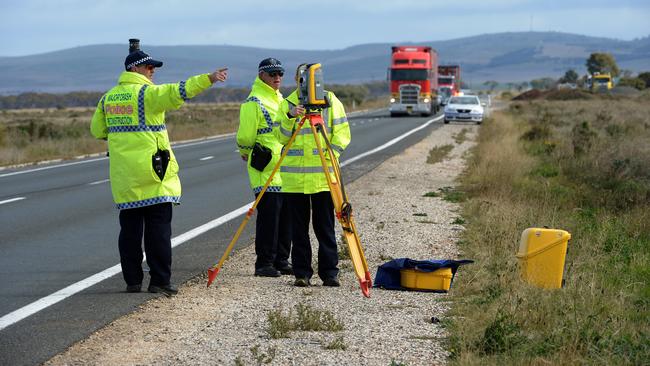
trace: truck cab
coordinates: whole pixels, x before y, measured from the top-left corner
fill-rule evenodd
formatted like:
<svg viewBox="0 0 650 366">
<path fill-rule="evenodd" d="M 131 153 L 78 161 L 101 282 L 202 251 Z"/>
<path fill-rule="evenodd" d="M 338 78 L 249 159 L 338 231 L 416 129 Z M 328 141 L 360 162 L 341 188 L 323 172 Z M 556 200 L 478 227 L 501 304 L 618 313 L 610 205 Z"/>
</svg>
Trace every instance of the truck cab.
<svg viewBox="0 0 650 366">
<path fill-rule="evenodd" d="M 389 109 L 391 116 L 402 114 L 413 114 L 430 115 L 439 111 L 439 99 L 437 93 L 437 54 L 431 47 L 423 46 L 393 46 L 392 50 L 391 65 L 389 69 L 389 80 L 391 96 Z"/>
<path fill-rule="evenodd" d="M 441 96 L 441 105 L 446 105 L 449 98 L 459 95 L 460 90 L 461 86 L 461 72 L 460 65 L 438 65 L 438 83 L 439 93 Z"/>
<path fill-rule="evenodd" d="M 587 79 L 587 86 L 590 91 L 595 92 L 606 92 L 613 88 L 612 76 L 608 73 L 595 73 Z"/>
</svg>

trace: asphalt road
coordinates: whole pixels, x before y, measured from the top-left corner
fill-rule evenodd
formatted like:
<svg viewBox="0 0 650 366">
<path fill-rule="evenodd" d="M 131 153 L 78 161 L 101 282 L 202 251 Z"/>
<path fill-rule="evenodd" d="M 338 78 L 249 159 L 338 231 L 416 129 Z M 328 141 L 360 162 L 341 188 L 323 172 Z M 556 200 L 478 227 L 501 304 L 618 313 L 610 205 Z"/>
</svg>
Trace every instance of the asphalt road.
<svg viewBox="0 0 650 366">
<path fill-rule="evenodd" d="M 0 361 L 0 365 L 16 365 L 41 363 L 115 319 L 133 310 L 156 294 L 126 294 L 119 266 L 119 257 L 117 249 L 118 212 L 114 207 L 108 181 L 108 158 L 100 157 L 18 169 L 0 170 Z M 244 165 L 235 149 L 233 135 L 191 143 L 177 144 L 173 148 L 179 162 L 183 193 L 182 204 L 174 208 L 173 219 L 174 255 L 172 282 L 179 284 L 204 271 L 219 259 L 243 218 L 241 214 L 253 200 Z M 367 154 L 407 132 L 424 125 L 431 117 L 389 118 L 387 111 L 378 111 L 350 118 L 352 142 L 341 158 L 344 182 L 350 182 L 421 139 L 432 130 L 441 126 L 440 119 L 383 149 Z M 252 243 L 254 223 L 252 219 L 239 241 L 239 247 Z M 195 229 L 207 223 L 208 230 Z M 94 281 L 79 282 L 99 277 Z"/>
</svg>

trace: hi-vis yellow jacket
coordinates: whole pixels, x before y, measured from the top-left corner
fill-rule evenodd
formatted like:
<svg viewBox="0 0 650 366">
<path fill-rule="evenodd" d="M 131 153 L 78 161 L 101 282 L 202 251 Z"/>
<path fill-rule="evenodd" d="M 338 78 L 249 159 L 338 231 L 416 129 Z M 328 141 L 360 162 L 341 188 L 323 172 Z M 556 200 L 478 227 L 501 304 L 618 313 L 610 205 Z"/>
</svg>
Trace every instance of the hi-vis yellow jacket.
<svg viewBox="0 0 650 366">
<path fill-rule="evenodd" d="M 250 184 L 254 194 L 259 193 L 268 179 L 280 156 L 282 146 L 277 140 L 273 133 L 273 128 L 277 110 L 282 99 L 282 94 L 265 83 L 258 76 L 252 85 L 252 89 L 247 99 L 240 107 L 240 122 L 236 139 L 241 156 L 248 156 L 248 172 Z M 273 153 L 271 160 L 262 172 L 259 171 L 251 166 L 251 152 L 256 142 L 271 149 Z M 279 192 L 283 190 L 280 174 L 276 173 L 266 192 Z"/>
<path fill-rule="evenodd" d="M 181 187 L 177 172 L 179 167 L 170 145 L 165 123 L 165 111 L 179 108 L 183 103 L 211 86 L 208 74 L 198 75 L 176 84 L 155 85 L 142 74 L 126 71 L 119 76 L 118 84 L 106 93 L 100 100 L 91 122 L 90 131 L 97 139 L 108 139 L 110 170 L 110 180 L 113 197 L 118 209 L 136 208 L 165 202 L 180 203 Z M 152 158 L 158 149 L 170 151 L 170 160 L 162 182 L 153 169 Z"/>
<path fill-rule="evenodd" d="M 283 192 L 311 194 L 329 190 L 311 128 L 307 120 L 299 131 L 294 142 L 290 147 L 280 169 L 283 183 Z M 350 129 L 343 105 L 333 93 L 328 91 L 327 96 L 330 106 L 321 112 L 334 155 L 337 159 L 351 141 Z M 278 113 L 279 126 L 274 129 L 274 133 L 282 145 L 287 144 L 296 126 L 296 119 L 288 117 L 287 113 L 293 105 L 300 104 L 296 90 L 281 103 Z M 325 156 L 329 157 L 326 151 L 327 145 L 319 134 L 321 146 L 325 151 Z M 333 169 L 330 164 L 329 171 L 333 175 Z"/>
</svg>

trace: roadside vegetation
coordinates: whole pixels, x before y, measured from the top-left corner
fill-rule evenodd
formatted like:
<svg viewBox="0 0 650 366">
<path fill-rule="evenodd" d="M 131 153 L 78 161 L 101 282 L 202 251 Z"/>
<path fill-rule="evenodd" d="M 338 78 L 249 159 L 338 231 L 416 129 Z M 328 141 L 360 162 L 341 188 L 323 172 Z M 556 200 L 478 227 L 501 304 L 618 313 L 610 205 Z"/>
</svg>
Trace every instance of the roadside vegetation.
<svg viewBox="0 0 650 366">
<path fill-rule="evenodd" d="M 343 325 L 329 310 L 321 310 L 304 303 L 300 303 L 295 306 L 296 311 L 295 316 L 291 309 L 286 315 L 282 309 L 269 312 L 267 319 L 269 325 L 267 329 L 269 337 L 273 339 L 284 338 L 288 338 L 291 332 L 298 331 L 313 331 L 336 332 L 344 329 Z"/>
<path fill-rule="evenodd" d="M 106 143 L 95 139 L 90 133 L 89 128 L 95 106 L 101 95 L 97 93 L 69 93 L 62 96 L 58 95 L 28 93 L 20 96 L 10 96 L 0 97 L 0 166 L 30 163 L 47 160 L 60 159 L 70 159 L 78 156 L 106 152 Z M 215 97 L 208 95 L 205 103 L 190 103 L 179 110 L 166 113 L 167 126 L 171 141 L 180 141 L 235 132 L 239 123 L 239 102 L 215 102 Z M 365 109 L 386 107 L 386 97 L 380 95 L 380 83 L 360 85 L 331 85 L 349 112 Z M 209 91 L 217 94 L 222 93 L 232 98 L 238 97 L 245 98 L 249 90 L 245 89 L 232 91 L 224 88 Z M 68 107 L 67 104 L 78 105 L 93 105 L 90 107 Z M 33 106 L 52 105 L 45 108 L 27 108 Z M 8 109 L 8 105 L 22 109 Z M 285 96 L 291 92 L 287 89 Z"/>
<path fill-rule="evenodd" d="M 507 111 L 495 113 L 491 121 L 480 128 L 478 142 L 461 182 L 461 189 L 464 193 L 463 213 L 466 229 L 460 243 L 463 256 L 475 260 L 454 283 L 452 294 L 455 304 L 447 324 L 451 335 L 448 346 L 453 364 L 509 364 L 646 364 L 650 358 L 650 200 L 650 106 L 646 95 L 635 100 L 621 99 L 613 103 L 611 98 L 559 101 L 536 100 L 512 103 Z M 520 280 L 516 253 L 522 231 L 528 227 L 545 227 L 567 230 L 571 233 L 565 267 L 565 288 L 554 290 L 537 289 Z"/>
<path fill-rule="evenodd" d="M 49 108 L 43 109 L 6 110 L 0 112 L 0 166 L 28 163 L 56 159 L 69 159 L 79 156 L 107 151 L 106 142 L 95 139 L 90 133 L 89 126 L 95 108 Z M 234 131 L 238 124 L 239 104 L 193 104 L 176 111 L 166 113 L 168 131 L 172 142 L 215 135 Z"/>
</svg>

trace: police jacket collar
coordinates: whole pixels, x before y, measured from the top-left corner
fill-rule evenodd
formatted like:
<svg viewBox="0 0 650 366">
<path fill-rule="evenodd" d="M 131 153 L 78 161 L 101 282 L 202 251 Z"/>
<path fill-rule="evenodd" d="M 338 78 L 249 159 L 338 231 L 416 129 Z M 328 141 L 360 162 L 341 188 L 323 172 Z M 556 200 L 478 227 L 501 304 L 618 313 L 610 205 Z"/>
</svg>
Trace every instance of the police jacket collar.
<svg viewBox="0 0 650 366">
<path fill-rule="evenodd" d="M 153 85 L 152 81 L 145 76 L 136 72 L 124 71 L 120 76 L 118 80 L 118 84 L 140 84 Z"/>
<path fill-rule="evenodd" d="M 282 99 L 282 95 L 279 90 L 275 90 L 263 81 L 257 76 L 252 87 L 252 95 L 258 95 L 260 94 L 272 97 L 277 97 Z"/>
</svg>

